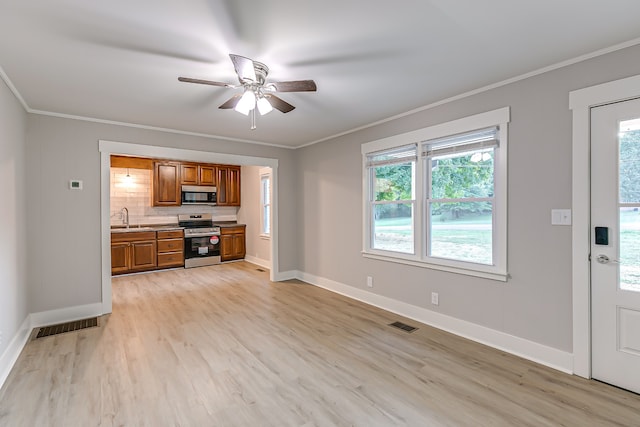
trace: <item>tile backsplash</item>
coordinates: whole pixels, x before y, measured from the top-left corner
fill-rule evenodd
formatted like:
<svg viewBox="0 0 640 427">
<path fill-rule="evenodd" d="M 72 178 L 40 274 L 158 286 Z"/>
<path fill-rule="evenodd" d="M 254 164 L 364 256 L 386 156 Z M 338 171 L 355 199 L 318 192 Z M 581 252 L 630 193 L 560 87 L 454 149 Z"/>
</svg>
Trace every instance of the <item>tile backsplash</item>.
<svg viewBox="0 0 640 427">
<path fill-rule="evenodd" d="M 168 207 L 151 207 L 151 190 L 152 170 L 117 168 L 111 167 L 110 172 L 110 207 L 111 225 L 123 225 L 123 220 L 121 211 L 124 206 L 128 208 L 130 225 L 145 224 L 168 224 L 177 223 L 177 214 L 200 213 L 212 213 L 216 221 L 235 221 L 237 217 L 237 207 L 186 206 Z"/>
</svg>

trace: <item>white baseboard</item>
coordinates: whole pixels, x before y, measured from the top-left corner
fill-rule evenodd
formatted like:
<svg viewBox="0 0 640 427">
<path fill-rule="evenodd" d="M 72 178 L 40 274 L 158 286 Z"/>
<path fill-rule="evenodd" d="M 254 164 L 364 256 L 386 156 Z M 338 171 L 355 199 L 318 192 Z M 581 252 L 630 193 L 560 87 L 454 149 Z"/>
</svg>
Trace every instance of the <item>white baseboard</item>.
<svg viewBox="0 0 640 427">
<path fill-rule="evenodd" d="M 22 350 L 26 344 L 30 335 L 32 329 L 30 323 L 30 316 L 27 316 L 22 324 L 12 339 L 4 353 L 0 357 L 0 387 L 1 389 L 10 372 L 17 360 Z"/>
<path fill-rule="evenodd" d="M 94 317 L 102 315 L 102 303 L 94 303 L 85 305 L 29 314 L 13 338 L 7 349 L 0 358 L 0 388 L 2 387 L 28 340 L 32 330 L 37 327 L 62 323 L 90 317 Z"/>
<path fill-rule="evenodd" d="M 288 280 L 297 279 L 300 273 L 296 270 L 289 270 L 291 271 L 277 272 L 276 271 L 275 277 L 275 281 L 283 281 Z"/>
<path fill-rule="evenodd" d="M 33 313 L 30 316 L 32 328 L 78 320 L 86 318 L 99 316 L 103 314 L 103 308 L 102 303 L 95 303 L 84 305 L 71 307 L 43 312 Z"/>
<path fill-rule="evenodd" d="M 245 261 L 259 266 L 260 267 L 271 270 L 271 262 L 268 260 L 266 260 L 259 258 L 247 255 L 245 257 Z"/>
<path fill-rule="evenodd" d="M 495 348 L 535 362 L 569 374 L 573 374 L 573 354 L 476 324 L 439 313 L 350 286 L 328 279 L 298 271 L 296 275 L 298 279 L 311 284 L 363 302 L 457 335 Z"/>
</svg>

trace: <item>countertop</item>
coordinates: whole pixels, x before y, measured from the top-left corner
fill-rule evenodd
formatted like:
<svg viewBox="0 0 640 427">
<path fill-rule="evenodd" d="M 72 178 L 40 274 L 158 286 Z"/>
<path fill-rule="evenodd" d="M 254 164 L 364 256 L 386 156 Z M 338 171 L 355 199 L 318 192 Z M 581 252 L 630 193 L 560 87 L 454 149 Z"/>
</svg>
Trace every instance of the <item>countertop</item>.
<svg viewBox="0 0 640 427">
<path fill-rule="evenodd" d="M 164 225 L 144 225 L 143 224 L 139 225 L 131 226 L 127 229 L 126 226 L 122 225 L 111 226 L 111 232 L 114 233 L 140 232 L 151 231 L 164 231 L 179 230 L 183 230 L 184 228 L 177 225 L 168 224 Z"/>
<path fill-rule="evenodd" d="M 178 230 L 182 230 L 186 227 L 181 227 L 176 224 L 166 224 L 150 225 L 141 224 L 137 225 L 133 225 L 128 228 L 124 225 L 111 225 L 111 233 L 143 232 L 148 231 L 163 231 Z M 212 226 L 217 226 L 223 228 L 233 227 L 240 226 L 246 226 L 246 224 L 238 223 L 234 221 L 214 221 Z"/>
<path fill-rule="evenodd" d="M 218 222 L 214 221 L 212 225 L 217 226 L 222 228 L 229 227 L 242 226 L 246 226 L 245 224 L 234 222 L 236 221 L 222 221 Z"/>
</svg>

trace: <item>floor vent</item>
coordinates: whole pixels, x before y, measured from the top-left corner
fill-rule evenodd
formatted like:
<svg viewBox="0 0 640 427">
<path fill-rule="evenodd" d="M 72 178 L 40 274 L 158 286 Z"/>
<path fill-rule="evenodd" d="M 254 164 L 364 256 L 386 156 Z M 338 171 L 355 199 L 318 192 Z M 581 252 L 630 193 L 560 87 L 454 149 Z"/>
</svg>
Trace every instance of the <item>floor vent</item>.
<svg viewBox="0 0 640 427">
<path fill-rule="evenodd" d="M 41 327 L 36 337 L 36 338 L 40 338 L 83 329 L 94 327 L 98 326 L 98 321 L 97 317 L 91 318 L 75 321 L 49 326 Z"/>
<path fill-rule="evenodd" d="M 388 325 L 397 328 L 409 333 L 413 332 L 419 328 L 414 327 L 398 321 L 397 321 L 390 324 Z"/>
<path fill-rule="evenodd" d="M 265 272 L 265 270 L 260 268 L 255 269 L 260 272 Z"/>
</svg>

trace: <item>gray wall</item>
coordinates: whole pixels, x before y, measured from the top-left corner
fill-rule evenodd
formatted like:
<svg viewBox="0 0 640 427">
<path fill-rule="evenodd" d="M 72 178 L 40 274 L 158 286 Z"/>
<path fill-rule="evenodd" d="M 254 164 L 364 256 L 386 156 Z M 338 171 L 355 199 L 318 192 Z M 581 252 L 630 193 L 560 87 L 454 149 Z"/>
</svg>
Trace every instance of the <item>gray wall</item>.
<svg viewBox="0 0 640 427">
<path fill-rule="evenodd" d="M 0 357 L 4 354 L 11 340 L 16 334 L 28 314 L 27 285 L 27 248 L 24 238 L 26 230 L 26 183 L 25 144 L 27 115 L 22 107 L 4 83 L 0 80 L 0 276 Z"/>
<path fill-rule="evenodd" d="M 571 251 L 571 228 L 550 225 L 551 208 L 571 208 L 571 115 L 568 105 L 569 91 L 625 77 L 640 74 L 640 45 L 579 63 L 446 104 L 326 142 L 307 147 L 296 152 L 300 177 L 297 201 L 299 216 L 298 250 L 300 271 L 366 290 L 366 275 L 373 276 L 375 293 L 471 322 L 568 352 L 572 352 Z M 511 106 L 511 122 L 509 128 L 508 229 L 508 270 L 513 277 L 506 283 L 369 259 L 362 258 L 362 195 L 361 144 L 389 136 L 499 108 Z M 430 305 L 430 292 L 439 292 L 440 306 Z"/>
<path fill-rule="evenodd" d="M 98 139 L 279 159 L 279 271 L 297 270 L 365 290 L 365 276 L 373 275 L 376 293 L 566 351 L 571 351 L 571 227 L 550 226 L 550 209 L 571 207 L 571 120 L 567 94 L 572 90 L 640 73 L 640 45 L 482 93 L 336 139 L 294 151 L 268 147 L 24 113 L 4 85 L 0 87 L 0 130 L 2 168 L 1 193 L 9 202 L 0 208 L 1 250 L 0 326 L 4 337 L 11 337 L 28 312 L 38 312 L 100 302 L 100 170 Z M 505 283 L 362 258 L 362 185 L 360 145 L 366 142 L 505 106 L 511 106 L 512 119 L 509 131 L 509 271 L 513 277 Z M 68 190 L 68 179 L 83 179 L 84 191 Z M 430 292 L 440 293 L 440 307 L 429 305 Z M 26 162 L 23 145 L 26 119 Z M 25 298 L 24 281 L 28 283 L 29 295 Z M 29 246 L 16 236 L 26 235 Z M 26 259 L 30 267 L 26 274 Z"/>
<path fill-rule="evenodd" d="M 260 237 L 261 215 L 261 182 L 260 171 L 262 168 L 258 166 L 243 166 L 241 174 L 241 206 L 237 212 L 238 222 L 246 224 L 246 251 L 247 255 L 265 261 L 271 261 L 271 240 Z"/>
<path fill-rule="evenodd" d="M 30 312 L 39 312 L 100 302 L 101 298 L 100 166 L 99 139 L 220 153 L 279 159 L 280 192 L 279 219 L 281 225 L 279 261 L 282 271 L 295 269 L 297 260 L 295 234 L 296 214 L 294 209 L 295 181 L 294 150 L 159 132 L 149 130 L 30 114 L 28 118 L 27 159 L 29 170 L 27 185 L 28 199 L 28 241 L 35 243 L 28 247 L 29 264 L 34 267 L 29 270 Z M 84 191 L 72 191 L 67 188 L 69 179 L 80 179 L 84 181 Z"/>
</svg>

